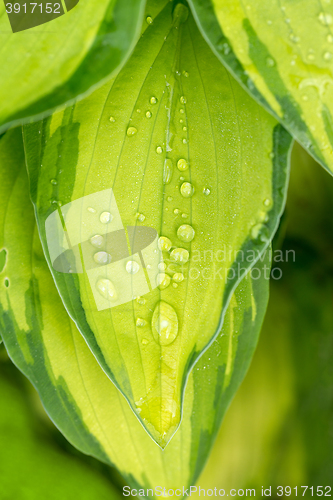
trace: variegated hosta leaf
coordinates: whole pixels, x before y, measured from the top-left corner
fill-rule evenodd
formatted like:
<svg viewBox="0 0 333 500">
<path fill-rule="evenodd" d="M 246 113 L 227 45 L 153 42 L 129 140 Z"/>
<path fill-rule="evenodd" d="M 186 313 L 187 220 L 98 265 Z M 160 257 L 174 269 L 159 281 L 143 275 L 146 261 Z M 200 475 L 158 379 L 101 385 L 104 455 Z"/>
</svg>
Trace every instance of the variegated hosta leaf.
<svg viewBox="0 0 333 500">
<path fill-rule="evenodd" d="M 283 207 L 287 177 L 287 159 L 290 137 L 230 76 L 203 39 L 186 7 L 180 3 L 172 14 L 172 3 L 168 3 L 147 29 L 128 63 L 115 79 L 78 104 L 39 123 L 25 127 L 25 145 L 33 199 L 44 249 L 58 288 L 66 307 L 104 370 L 122 392 L 148 431 L 161 446 L 165 446 L 181 421 L 182 396 L 189 372 L 198 357 L 220 331 L 224 313 L 234 288 L 244 274 L 267 246 L 275 230 Z"/>
<path fill-rule="evenodd" d="M 296 2 L 273 0 L 266 2 L 251 0 L 244 3 L 239 0 L 188 0 L 196 19 L 206 39 L 231 72 L 256 99 L 272 112 L 294 137 L 332 174 L 333 170 L 333 124 L 332 120 L 333 108 L 333 5 L 329 1 L 319 2 L 311 0 L 300 0 Z"/>
<path fill-rule="evenodd" d="M 0 217 L 1 223 L 0 246 L 8 252 L 7 264 L 0 276 L 0 330 L 10 357 L 35 386 L 50 417 L 69 440 L 82 451 L 115 465 L 132 486 L 178 488 L 194 484 L 204 464 L 225 411 L 246 372 L 255 347 L 267 303 L 268 294 L 269 252 L 254 270 L 252 281 L 248 276 L 238 285 L 226 314 L 222 331 L 191 372 L 185 391 L 183 420 L 180 427 L 165 450 L 161 450 L 149 437 L 118 390 L 102 370 L 64 308 L 49 271 L 40 243 L 28 191 L 28 182 L 23 163 L 19 131 L 15 130 L 7 133 L 0 141 Z"/>
<path fill-rule="evenodd" d="M 145 4 L 145 0 L 72 0 L 31 3 L 21 0 L 17 2 L 6 0 L 0 2 L 0 103 L 0 133 L 13 122 L 21 122 L 32 116 L 44 114 L 51 109 L 68 101 L 87 91 L 114 72 L 131 50 L 139 35 Z M 49 10 L 60 11 L 60 15 Z M 28 9 L 27 15 L 23 12 Z"/>
</svg>

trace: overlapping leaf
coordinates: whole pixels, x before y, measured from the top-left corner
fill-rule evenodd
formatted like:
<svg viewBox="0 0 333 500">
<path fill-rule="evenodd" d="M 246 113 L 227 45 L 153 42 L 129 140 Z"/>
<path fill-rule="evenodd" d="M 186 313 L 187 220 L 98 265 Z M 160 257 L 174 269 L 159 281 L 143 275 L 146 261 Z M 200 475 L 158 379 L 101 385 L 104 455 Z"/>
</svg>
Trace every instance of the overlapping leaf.
<svg viewBox="0 0 333 500">
<path fill-rule="evenodd" d="M 188 374 L 195 361 L 219 332 L 232 291 L 241 278 L 266 247 L 276 228 L 283 205 L 287 180 L 287 159 L 290 137 L 275 120 L 251 99 L 230 76 L 204 41 L 186 7 L 180 4 L 172 14 L 172 5 L 168 3 L 146 31 L 128 63 L 115 79 L 75 106 L 40 123 L 25 127 L 25 145 L 33 199 L 44 249 L 64 303 L 104 370 L 120 389 L 155 440 L 164 447 L 180 423 L 182 397 Z M 123 247 L 131 241 L 131 251 L 137 256 L 120 259 L 118 247 L 114 248 L 113 231 L 121 232 L 124 228 L 157 232 L 163 253 L 156 248 L 143 263 L 129 232 Z M 55 262 L 61 253 L 61 248 L 68 253 L 72 251 L 72 268 L 62 269 Z M 227 374 L 232 375 L 234 358 L 230 356 Z M 51 230 L 48 217 L 59 225 Z M 100 266 L 102 256 L 110 264 Z M 156 258 L 165 260 L 157 265 Z"/>
<path fill-rule="evenodd" d="M 22 14 L 17 14 L 22 19 L 23 9 L 34 10 L 34 17 L 43 16 L 47 20 L 46 8 L 63 9 L 64 1 L 57 4 L 53 2 L 30 3 L 18 2 L 0 2 L 0 103 L 0 132 L 8 126 L 10 122 L 21 122 L 31 116 L 44 114 L 51 109 L 68 101 L 87 91 L 114 72 L 131 50 L 139 35 L 145 6 L 145 0 L 93 0 L 81 0 L 78 4 L 66 13 L 50 21 L 22 31 L 13 32 L 8 17 L 20 8 Z M 8 11 L 13 10 L 11 14 L 6 14 L 5 3 Z M 67 1 L 66 6 L 74 3 Z"/>
<path fill-rule="evenodd" d="M 194 483 L 203 467 L 222 418 L 249 365 L 256 343 L 267 303 L 269 258 L 268 252 L 253 274 L 253 280 L 248 275 L 237 287 L 225 316 L 224 326 L 216 340 L 203 355 L 191 373 L 186 387 L 183 419 L 179 429 L 165 450 L 158 447 L 144 430 L 123 397 L 102 370 L 63 306 L 46 263 L 35 226 L 33 208 L 29 201 L 28 184 L 23 162 L 19 130 L 7 132 L 0 142 L 1 167 L 0 172 L 0 217 L 3 222 L 0 235 L 0 248 L 5 248 L 8 256 L 6 265 L 0 276 L 0 330 L 10 357 L 35 386 L 50 417 L 69 440 L 82 451 L 115 465 L 131 486 L 178 488 Z M 6 168 L 10 160 L 13 168 Z"/>
<path fill-rule="evenodd" d="M 295 2 L 275 0 L 263 3 L 257 0 L 251 0 L 244 3 L 239 0 L 189 0 L 202 31 L 214 50 L 229 69 L 250 93 L 279 119 L 290 132 L 328 171 L 333 172 L 333 124 L 332 120 L 333 72 L 333 6 L 328 2 L 318 2 L 310 0 L 302 0 Z"/>
</svg>

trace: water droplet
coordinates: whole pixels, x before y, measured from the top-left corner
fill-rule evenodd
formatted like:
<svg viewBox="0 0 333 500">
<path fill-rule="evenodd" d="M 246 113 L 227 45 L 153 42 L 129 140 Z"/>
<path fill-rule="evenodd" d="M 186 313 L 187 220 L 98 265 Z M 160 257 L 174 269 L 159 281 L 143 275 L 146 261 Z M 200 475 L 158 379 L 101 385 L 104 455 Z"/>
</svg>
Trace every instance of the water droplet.
<svg viewBox="0 0 333 500">
<path fill-rule="evenodd" d="M 178 286 L 178 284 L 176 283 L 174 283 L 172 284 L 173 288 L 177 288 Z"/>
<path fill-rule="evenodd" d="M 176 262 L 185 263 L 188 261 L 189 257 L 189 253 L 186 249 L 180 248 L 176 248 L 171 252 L 170 256 L 172 260 Z"/>
<path fill-rule="evenodd" d="M 158 269 L 161 271 L 165 271 L 167 267 L 167 265 L 163 262 L 162 262 L 158 264 Z"/>
<path fill-rule="evenodd" d="M 265 207 L 269 207 L 272 206 L 272 200 L 270 198 L 266 198 L 264 201 L 264 205 Z"/>
<path fill-rule="evenodd" d="M 303 96 L 302 94 L 302 100 L 304 101 L 308 101 L 308 96 L 304 94 Z"/>
<path fill-rule="evenodd" d="M 323 55 L 324 60 L 326 61 L 330 61 L 332 58 L 332 53 L 328 51 L 326 51 Z"/>
<path fill-rule="evenodd" d="M 187 100 L 185 96 L 181 96 L 180 99 L 180 103 L 182 104 L 186 104 L 187 102 Z"/>
<path fill-rule="evenodd" d="M 149 17 L 146 17 L 146 20 L 147 24 L 152 24 L 153 22 L 153 20 L 151 16 L 147 16 Z"/>
<path fill-rule="evenodd" d="M 185 138 L 183 138 L 182 142 L 184 143 L 182 144 L 187 144 L 187 139 Z"/>
<path fill-rule="evenodd" d="M 174 208 L 174 214 L 177 215 L 180 213 L 180 210 L 176 208 L 175 210 Z"/>
<path fill-rule="evenodd" d="M 327 40 L 329 43 L 333 43 L 333 35 L 332 34 L 328 34 L 330 35 L 327 35 Z"/>
<path fill-rule="evenodd" d="M 160 146 L 159 145 L 156 149 L 156 153 L 158 154 L 162 154 L 163 152 L 163 148 Z"/>
<path fill-rule="evenodd" d="M 164 184 L 168 184 L 171 182 L 173 171 L 173 164 L 171 159 L 165 159 L 163 173 L 163 180 Z"/>
<path fill-rule="evenodd" d="M 143 319 L 138 317 L 136 321 L 136 326 L 139 327 L 144 327 L 146 325 L 146 321 Z"/>
<path fill-rule="evenodd" d="M 137 133 L 137 129 L 134 127 L 129 127 L 127 130 L 127 136 L 132 136 L 136 134 Z"/>
<path fill-rule="evenodd" d="M 118 299 L 118 295 L 116 290 L 113 284 L 110 280 L 106 279 L 99 279 L 96 285 L 96 288 L 101 295 L 106 299 L 110 301 L 115 301 Z"/>
<path fill-rule="evenodd" d="M 111 255 L 104 251 L 100 252 L 98 252 L 94 254 L 94 260 L 96 263 L 101 265 L 108 264 L 111 262 Z"/>
<path fill-rule="evenodd" d="M 137 213 L 136 215 L 136 219 L 140 222 L 143 222 L 144 221 L 146 217 L 141 213 Z"/>
<path fill-rule="evenodd" d="M 150 342 L 146 339 L 142 339 L 142 341 L 141 341 L 143 345 L 146 345 Z"/>
<path fill-rule="evenodd" d="M 169 202 L 173 201 L 173 197 L 172 196 L 168 196 L 167 199 L 168 203 Z"/>
<path fill-rule="evenodd" d="M 186 171 L 189 167 L 189 166 L 188 162 L 184 159 L 179 159 L 177 163 L 177 168 L 181 171 Z"/>
<path fill-rule="evenodd" d="M 177 231 L 177 235 L 180 240 L 184 242 L 190 242 L 194 239 L 195 233 L 193 227 L 187 224 L 184 224 L 180 226 Z"/>
<path fill-rule="evenodd" d="M 187 131 L 187 127 L 185 125 L 183 128 L 183 131 Z"/>
<path fill-rule="evenodd" d="M 126 269 L 127 273 L 131 274 L 135 274 L 139 271 L 140 267 L 140 266 L 137 262 L 133 261 L 128 261 L 126 264 Z"/>
<path fill-rule="evenodd" d="M 152 117 L 152 113 L 149 111 L 147 111 L 145 115 L 147 117 L 145 118 L 149 118 L 148 119 Z"/>
<path fill-rule="evenodd" d="M 162 236 L 162 237 L 159 238 L 158 242 L 158 246 L 161 251 L 165 251 L 168 252 L 171 248 L 172 247 L 172 243 L 170 239 Z"/>
<path fill-rule="evenodd" d="M 314 55 L 313 51 L 309 51 L 308 55 L 307 53 L 307 58 L 308 60 L 313 61 L 315 59 L 315 55 Z"/>
<path fill-rule="evenodd" d="M 151 96 L 150 103 L 152 104 L 156 104 L 157 102 L 157 98 L 153 96 L 152 98 Z"/>
<path fill-rule="evenodd" d="M 188 218 L 188 214 L 184 213 L 182 214 L 182 218 L 185 218 L 183 219 Z"/>
<path fill-rule="evenodd" d="M 185 112 L 183 108 L 181 108 L 180 111 L 181 114 L 185 114 L 183 113 Z"/>
<path fill-rule="evenodd" d="M 90 207 L 88 207 L 87 211 L 88 209 L 88 212 L 92 213 L 96 213 L 96 210 L 94 208 Z"/>
<path fill-rule="evenodd" d="M 177 314 L 173 307 L 164 301 L 160 301 L 156 306 L 153 314 L 152 321 L 152 330 L 155 340 L 162 345 L 168 345 L 172 343 L 176 338 L 178 334 L 178 319 Z"/>
<path fill-rule="evenodd" d="M 183 75 L 186 77 L 190 76 L 188 75 L 190 74 L 186 71 L 183 71 Z"/>
<path fill-rule="evenodd" d="M 252 239 L 257 240 L 262 243 L 266 243 L 269 239 L 269 232 L 267 227 L 261 224 L 255 224 L 251 230 L 251 235 Z"/>
<path fill-rule="evenodd" d="M 140 305 L 144 305 L 146 303 L 146 299 L 143 297 L 138 296 L 136 299 L 137 303 Z"/>
<path fill-rule="evenodd" d="M 90 242 L 94 247 L 98 248 L 102 248 L 104 244 L 104 240 L 103 236 L 99 235 L 96 235 L 90 238 Z"/>
<path fill-rule="evenodd" d="M 141 113 L 141 109 L 138 108 L 136 111 L 138 112 L 136 113 Z"/>
<path fill-rule="evenodd" d="M 184 280 L 184 276 L 183 273 L 180 273 L 178 272 L 174 274 L 172 279 L 174 279 L 172 280 L 178 283 L 182 282 Z"/>
<path fill-rule="evenodd" d="M 58 184 L 56 179 L 51 179 L 51 181 L 50 181 L 52 185 L 57 185 Z"/>
<path fill-rule="evenodd" d="M 206 187 L 204 187 L 203 190 L 203 194 L 207 196 L 210 195 L 211 191 L 210 188 Z"/>
<path fill-rule="evenodd" d="M 328 26 L 332 24 L 333 20 L 333 18 L 331 14 L 327 13 L 321 12 L 318 17 L 319 20 L 323 25 Z"/>
<path fill-rule="evenodd" d="M 187 182 L 184 182 L 181 186 L 180 190 L 181 194 L 183 197 L 187 198 L 191 197 L 194 193 L 194 188 L 191 183 Z"/>
<path fill-rule="evenodd" d="M 114 117 L 112 115 L 109 119 L 110 122 L 114 123 L 116 121 Z"/>
<path fill-rule="evenodd" d="M 100 216 L 100 222 L 104 224 L 106 224 L 112 221 L 113 218 L 110 212 L 103 212 Z"/>
<path fill-rule="evenodd" d="M 157 286 L 162 290 L 168 287 L 170 283 L 171 279 L 169 275 L 164 273 L 159 273 L 156 278 Z"/>
<path fill-rule="evenodd" d="M 275 62 L 273 58 L 269 57 L 267 57 L 266 60 L 266 64 L 268 67 L 272 67 L 275 66 Z"/>
</svg>

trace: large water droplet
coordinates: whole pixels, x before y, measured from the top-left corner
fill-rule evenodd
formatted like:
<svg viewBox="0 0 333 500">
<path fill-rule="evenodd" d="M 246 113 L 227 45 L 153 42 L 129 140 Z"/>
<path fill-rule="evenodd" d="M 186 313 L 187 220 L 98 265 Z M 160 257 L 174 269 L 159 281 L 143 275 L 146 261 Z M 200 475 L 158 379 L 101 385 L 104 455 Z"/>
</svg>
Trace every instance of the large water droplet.
<svg viewBox="0 0 333 500">
<path fill-rule="evenodd" d="M 176 248 L 171 252 L 170 257 L 173 261 L 181 263 L 185 263 L 188 261 L 189 257 L 189 253 L 186 249 L 182 248 Z"/>
<path fill-rule="evenodd" d="M 181 96 L 180 99 L 180 103 L 182 104 L 186 104 L 187 102 L 187 100 L 185 96 Z"/>
<path fill-rule="evenodd" d="M 107 264 L 111 262 L 111 255 L 104 251 L 100 252 L 98 252 L 94 254 L 94 261 L 98 264 L 102 265 Z"/>
<path fill-rule="evenodd" d="M 184 242 L 190 242 L 194 239 L 195 233 L 195 232 L 192 226 L 187 224 L 184 224 L 180 226 L 177 231 L 177 235 L 180 240 Z"/>
<path fill-rule="evenodd" d="M 116 290 L 112 282 L 108 279 L 99 279 L 96 285 L 96 288 L 101 295 L 106 299 L 110 301 L 115 301 L 118 299 L 118 295 Z"/>
<path fill-rule="evenodd" d="M 127 132 L 127 136 L 130 136 L 128 137 L 135 135 L 137 133 L 137 129 L 136 128 L 131 126 L 132 127 L 128 127 Z"/>
<path fill-rule="evenodd" d="M 162 290 L 168 287 L 170 283 L 171 279 L 169 275 L 165 273 L 159 273 L 156 278 L 157 286 Z"/>
<path fill-rule="evenodd" d="M 104 224 L 106 224 L 112 221 L 112 217 L 113 218 L 110 212 L 103 212 L 100 216 L 100 222 Z"/>
<path fill-rule="evenodd" d="M 136 219 L 140 222 L 143 222 L 145 219 L 146 218 L 144 214 L 138 212 L 136 215 Z"/>
<path fill-rule="evenodd" d="M 130 274 L 135 274 L 139 271 L 140 267 L 138 263 L 134 261 L 128 261 L 126 264 L 126 271 Z"/>
<path fill-rule="evenodd" d="M 155 340 L 159 343 L 164 346 L 171 344 L 176 338 L 178 334 L 178 319 L 177 314 L 173 307 L 164 301 L 160 301 L 156 306 L 153 314 L 152 321 L 152 330 Z"/>
<path fill-rule="evenodd" d="M 156 104 L 157 102 L 157 98 L 153 96 L 152 96 L 150 100 L 151 105 L 152 104 Z"/>
<path fill-rule="evenodd" d="M 96 235 L 90 238 L 90 242 L 94 247 L 98 248 L 102 248 L 104 244 L 104 240 L 103 236 L 99 235 Z"/>
<path fill-rule="evenodd" d="M 153 18 L 151 16 L 147 16 L 146 19 L 147 24 L 152 24 L 153 22 Z"/>
<path fill-rule="evenodd" d="M 156 149 L 156 153 L 158 154 L 162 154 L 163 152 L 163 148 L 160 146 L 159 145 Z"/>
<path fill-rule="evenodd" d="M 183 273 L 180 273 L 178 272 L 173 275 L 173 281 L 176 281 L 174 282 L 179 283 L 183 281 L 184 280 L 184 276 Z"/>
<path fill-rule="evenodd" d="M 188 162 L 184 159 L 179 159 L 177 163 L 177 168 L 181 171 L 186 171 L 189 167 L 189 166 Z"/>
<path fill-rule="evenodd" d="M 148 119 L 152 117 L 152 113 L 149 111 L 147 111 L 145 115 Z"/>
<path fill-rule="evenodd" d="M 163 180 L 164 184 L 168 184 L 171 182 L 173 171 L 173 164 L 171 159 L 165 159 L 163 173 Z"/>
<path fill-rule="evenodd" d="M 172 243 L 170 239 L 162 236 L 162 237 L 159 238 L 158 242 L 158 246 L 161 251 L 165 251 L 168 252 L 171 248 L 172 247 Z"/>
<path fill-rule="evenodd" d="M 191 197 L 194 193 L 194 188 L 192 184 L 188 182 L 184 182 L 181 186 L 180 191 L 182 196 L 186 198 L 187 198 Z"/>
</svg>

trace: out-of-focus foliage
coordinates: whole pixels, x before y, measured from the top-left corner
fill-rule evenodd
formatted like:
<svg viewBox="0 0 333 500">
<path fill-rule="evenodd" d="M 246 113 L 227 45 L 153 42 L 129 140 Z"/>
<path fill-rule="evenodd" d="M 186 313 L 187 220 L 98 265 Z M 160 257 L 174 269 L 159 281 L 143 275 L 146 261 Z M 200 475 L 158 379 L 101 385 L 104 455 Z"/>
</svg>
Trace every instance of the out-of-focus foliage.
<svg viewBox="0 0 333 500">
<path fill-rule="evenodd" d="M 1 444 L 0 463 L 0 500 L 34 500 L 38 499 L 57 500 L 71 500 L 75 498 L 82 500 L 117 500 L 122 497 L 111 483 L 96 466 L 97 462 L 88 461 L 82 456 L 75 456 L 67 449 L 61 446 L 63 438 L 55 429 L 43 421 L 43 417 L 47 418 L 37 399 L 37 395 L 30 385 L 8 358 L 3 345 L 0 345 L 0 398 L 1 402 L 0 423 L 0 440 Z"/>
<path fill-rule="evenodd" d="M 333 180 L 296 144 L 293 153 L 290 186 L 283 229 L 284 239 L 282 248 L 284 261 L 288 250 L 288 262 L 274 263 L 284 272 L 281 280 L 272 280 L 270 301 L 258 348 L 247 376 L 228 412 L 209 461 L 198 483 L 201 487 L 242 488 L 285 485 L 295 486 L 303 484 L 314 485 L 330 484 L 333 467 L 333 367 L 332 363 L 333 349 Z"/>
</svg>

